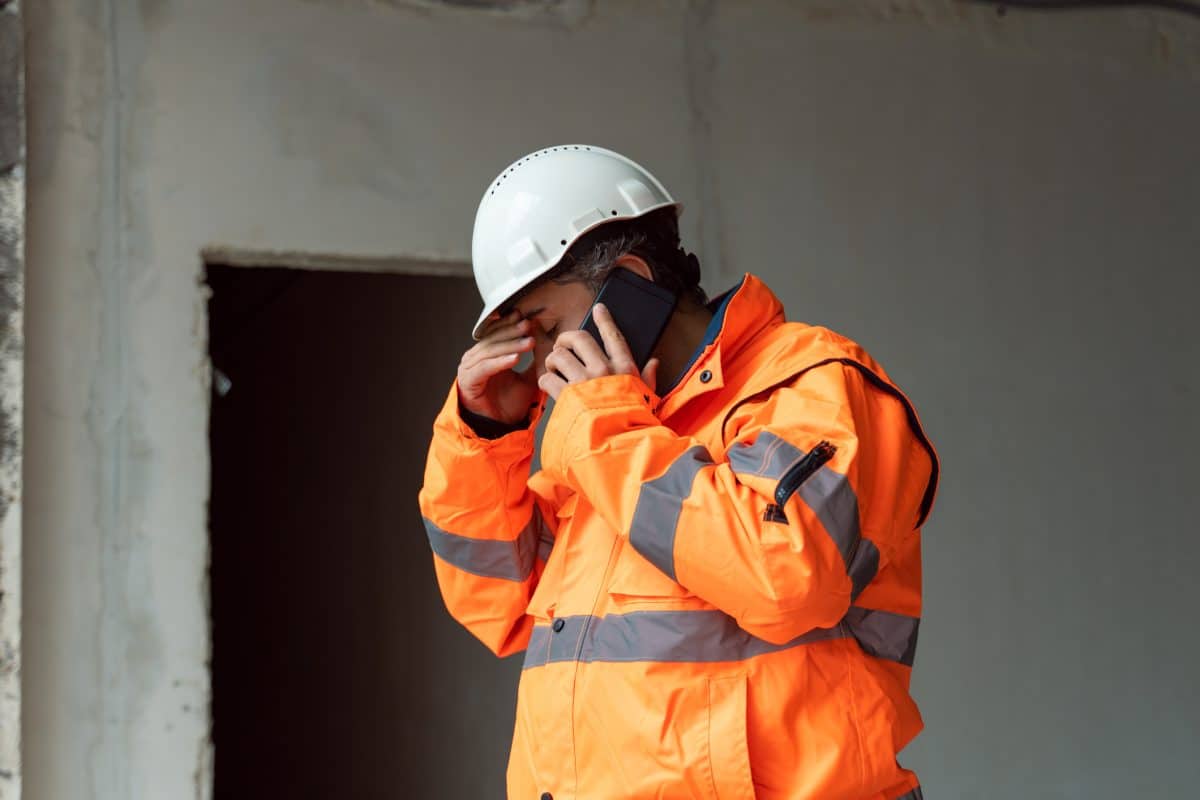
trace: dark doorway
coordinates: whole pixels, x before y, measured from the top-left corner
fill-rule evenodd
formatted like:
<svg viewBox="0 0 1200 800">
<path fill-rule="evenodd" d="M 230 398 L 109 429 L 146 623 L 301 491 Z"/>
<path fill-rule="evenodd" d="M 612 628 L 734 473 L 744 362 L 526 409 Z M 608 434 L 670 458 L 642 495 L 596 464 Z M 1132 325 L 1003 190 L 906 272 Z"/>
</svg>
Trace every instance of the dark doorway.
<svg viewBox="0 0 1200 800">
<path fill-rule="evenodd" d="M 499 661 L 449 617 L 439 595 L 416 501 L 433 419 L 445 397 L 480 304 L 470 279 L 209 266 L 210 349 L 216 370 L 211 415 L 212 486 L 210 510 L 213 716 L 216 800 L 283 797 L 300 799 L 497 798 L 504 796 L 504 772 L 512 729 L 519 660 Z"/>
</svg>

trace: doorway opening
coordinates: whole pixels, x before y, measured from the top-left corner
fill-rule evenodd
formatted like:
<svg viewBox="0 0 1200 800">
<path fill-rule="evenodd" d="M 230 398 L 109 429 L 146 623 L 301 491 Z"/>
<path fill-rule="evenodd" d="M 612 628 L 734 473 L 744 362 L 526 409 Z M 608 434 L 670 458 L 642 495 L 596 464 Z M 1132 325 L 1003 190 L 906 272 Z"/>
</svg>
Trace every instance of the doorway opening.
<svg viewBox="0 0 1200 800">
<path fill-rule="evenodd" d="M 498 661 L 445 612 L 416 502 L 433 420 L 445 398 L 480 304 L 470 278 L 209 265 L 209 332 L 214 374 L 210 424 L 211 472 L 210 522 L 214 794 L 217 800 L 252 797 L 372 800 L 401 797 L 481 798 L 502 796 L 521 657 Z"/>
</svg>

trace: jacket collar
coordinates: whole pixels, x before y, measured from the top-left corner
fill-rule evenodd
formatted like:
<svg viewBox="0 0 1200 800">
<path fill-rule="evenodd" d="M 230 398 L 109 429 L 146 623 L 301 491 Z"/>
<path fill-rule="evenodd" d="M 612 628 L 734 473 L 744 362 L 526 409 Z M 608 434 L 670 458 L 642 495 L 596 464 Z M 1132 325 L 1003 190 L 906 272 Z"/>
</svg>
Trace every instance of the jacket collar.
<svg viewBox="0 0 1200 800">
<path fill-rule="evenodd" d="M 714 318 L 697 354 L 690 365 L 658 404 L 658 412 L 661 419 L 667 418 L 693 399 L 724 387 L 724 373 L 749 343 L 763 331 L 785 322 L 783 304 L 759 278 L 747 273 L 738 285 L 715 299 L 708 305 L 714 312 Z M 708 381 L 702 380 L 706 372 L 709 376 Z"/>
</svg>

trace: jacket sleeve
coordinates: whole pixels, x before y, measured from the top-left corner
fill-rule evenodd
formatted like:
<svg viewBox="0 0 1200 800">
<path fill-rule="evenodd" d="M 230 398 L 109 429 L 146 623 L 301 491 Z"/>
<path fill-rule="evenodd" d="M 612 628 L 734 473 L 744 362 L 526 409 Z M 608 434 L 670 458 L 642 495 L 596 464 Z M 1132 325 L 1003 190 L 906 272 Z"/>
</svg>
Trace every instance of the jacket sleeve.
<svg viewBox="0 0 1200 800">
<path fill-rule="evenodd" d="M 682 587 L 732 616 L 745 631 L 770 642 L 782 644 L 811 629 L 832 627 L 843 618 L 853 598 L 885 564 L 888 548 L 863 539 L 860 490 L 878 479 L 888 487 L 897 482 L 883 472 L 896 466 L 878 452 L 902 446 L 912 434 L 890 421 L 872 420 L 872 391 L 856 369 L 835 363 L 817 368 L 734 411 L 727 424 L 727 452 L 716 460 L 701 443 L 662 426 L 652 412 L 654 398 L 636 376 L 610 376 L 570 386 L 560 395 L 546 431 L 542 453 L 543 467 L 588 498 L 593 507 L 629 540 L 634 549 Z M 889 516 L 915 520 L 916 508 L 900 508 L 911 501 L 906 495 L 875 492 L 881 503 L 897 502 Z"/>
<path fill-rule="evenodd" d="M 526 648 L 532 624 L 525 612 L 553 541 L 556 517 L 548 502 L 529 491 L 527 484 L 533 452 L 534 432 L 541 409 L 533 409 L 530 427 L 490 440 L 479 436 L 460 418 L 456 383 L 435 421 L 419 503 L 431 549 L 440 590 L 450 614 L 501 658 Z"/>
</svg>

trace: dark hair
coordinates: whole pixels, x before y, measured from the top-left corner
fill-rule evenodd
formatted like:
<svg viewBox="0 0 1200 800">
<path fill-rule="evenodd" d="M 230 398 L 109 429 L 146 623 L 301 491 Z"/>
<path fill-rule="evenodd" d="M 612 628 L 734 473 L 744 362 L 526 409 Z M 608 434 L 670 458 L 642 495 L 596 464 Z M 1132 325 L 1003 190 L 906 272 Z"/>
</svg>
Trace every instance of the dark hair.
<svg viewBox="0 0 1200 800">
<path fill-rule="evenodd" d="M 608 222 L 586 233 L 575 242 L 555 267 L 508 300 L 501 309 L 501 315 L 506 314 L 522 298 L 549 280 L 561 284 L 580 282 L 597 292 L 614 268 L 616 260 L 627 254 L 637 255 L 646 261 L 651 270 L 655 283 L 677 294 L 681 300 L 689 299 L 699 305 L 707 303 L 707 295 L 700 286 L 700 266 L 697 257 L 681 247 L 675 208 L 661 208 L 637 218 Z"/>
</svg>

